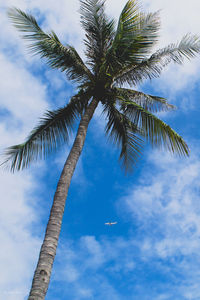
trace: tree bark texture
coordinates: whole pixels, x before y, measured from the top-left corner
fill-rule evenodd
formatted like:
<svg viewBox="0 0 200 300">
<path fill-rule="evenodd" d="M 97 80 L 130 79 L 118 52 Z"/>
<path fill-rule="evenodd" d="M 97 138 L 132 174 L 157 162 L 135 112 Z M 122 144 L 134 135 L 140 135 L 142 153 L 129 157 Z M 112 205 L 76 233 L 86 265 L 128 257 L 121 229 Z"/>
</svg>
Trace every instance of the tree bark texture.
<svg viewBox="0 0 200 300">
<path fill-rule="evenodd" d="M 47 292 L 51 274 L 53 264 L 56 253 L 57 246 L 64 212 L 64 209 L 70 183 L 77 163 L 82 151 L 85 140 L 86 135 L 88 126 L 91 119 L 98 104 L 97 100 L 93 99 L 86 109 L 84 114 L 81 119 L 75 139 L 71 150 L 66 161 L 60 177 L 54 197 L 54 199 L 49 218 L 43 243 L 40 251 L 38 263 L 33 278 L 31 290 L 29 295 L 28 300 L 44 300 Z"/>
</svg>

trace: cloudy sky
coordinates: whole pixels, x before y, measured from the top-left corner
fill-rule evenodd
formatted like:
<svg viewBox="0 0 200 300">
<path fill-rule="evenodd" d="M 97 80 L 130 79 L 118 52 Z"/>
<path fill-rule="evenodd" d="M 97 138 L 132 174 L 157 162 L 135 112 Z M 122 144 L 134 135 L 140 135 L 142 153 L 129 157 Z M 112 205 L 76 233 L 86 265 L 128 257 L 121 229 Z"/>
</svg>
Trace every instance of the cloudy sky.
<svg viewBox="0 0 200 300">
<path fill-rule="evenodd" d="M 200 57 L 190 62 L 185 62 L 184 66 L 170 65 L 159 79 L 144 83 L 139 89 L 143 91 L 165 97 L 177 107 L 176 111 L 159 115 L 187 140 L 191 153 L 190 158 L 179 158 L 146 146 L 143 155 L 131 175 L 125 176 L 118 163 L 118 153 L 104 136 L 104 121 L 98 110 L 90 126 L 84 150 L 73 178 L 67 202 L 59 245 L 49 290 L 46 299 L 51 300 L 71 299 L 120 300 L 130 299 L 181 300 L 189 299 L 196 300 L 200 299 L 200 272 L 199 268 L 200 260 L 200 134 L 199 130 L 200 100 Z M 54 109 L 68 102 L 75 89 L 58 71 L 48 69 L 43 61 L 29 54 L 24 43 L 9 22 L 6 13 L 8 7 L 15 6 L 33 14 L 44 29 L 53 29 L 64 43 L 73 44 L 83 56 L 83 33 L 80 27 L 78 9 L 80 3 L 76 0 L 0 0 L 0 138 L 0 151 L 13 144 L 22 142 L 46 109 Z M 4 169 L 0 169 L 0 235 L 1 239 L 0 256 L 0 300 L 19 300 L 26 299 L 30 286 L 58 178 L 70 146 L 65 144 L 62 149 L 46 161 L 39 162 L 28 170 L 13 175 Z M 199 18 L 200 4 L 199 0 L 153 0 L 142 0 L 141 5 L 145 11 L 160 11 L 162 23 L 160 46 L 180 40 L 184 34 L 190 32 L 200 35 L 200 22 Z M 107 12 L 117 18 L 127 0 L 107 0 Z M 108 221 L 118 221 L 116 226 L 108 227 L 103 224 Z"/>
</svg>

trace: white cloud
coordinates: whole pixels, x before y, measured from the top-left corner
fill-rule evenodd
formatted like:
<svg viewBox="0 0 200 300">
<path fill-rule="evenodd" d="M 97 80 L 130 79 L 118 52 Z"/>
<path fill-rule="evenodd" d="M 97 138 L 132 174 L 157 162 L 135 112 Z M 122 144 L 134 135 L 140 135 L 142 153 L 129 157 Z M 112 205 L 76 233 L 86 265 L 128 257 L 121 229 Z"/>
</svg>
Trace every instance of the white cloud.
<svg viewBox="0 0 200 300">
<path fill-rule="evenodd" d="M 38 221 L 36 217 L 36 212 L 33 208 L 33 197 L 27 195 L 33 191 L 33 178 L 27 172 L 25 176 L 9 174 L 1 171 L 0 176 L 1 203 L 0 204 L 1 208 L 0 213 L 0 228 L 1 244 L 0 253 L 1 261 L 0 284 L 0 298 L 8 300 L 16 299 L 17 300 L 21 300 L 28 293 L 27 289 L 30 284 L 30 279 L 34 269 L 35 261 L 37 257 L 41 241 L 31 234 L 33 221 L 34 222 Z"/>
<path fill-rule="evenodd" d="M 195 0 L 191 0 L 189 3 L 185 0 L 167 1 L 166 0 L 160 1 L 159 0 L 151 1 L 145 0 L 144 2 L 146 6 L 149 11 L 155 11 L 160 10 L 161 18 L 161 26 L 160 46 L 162 47 L 172 43 L 180 41 L 185 34 L 190 33 L 200 36 L 200 23 L 198 13 L 200 9 L 200 2 Z M 185 61 L 184 66 L 173 65 L 173 63 L 161 77 L 161 80 L 157 80 L 155 86 L 158 91 L 162 90 L 170 93 L 170 97 L 173 97 L 177 92 L 187 88 L 193 91 L 194 84 L 198 82 L 199 74 L 200 61 L 199 57 L 196 59 L 194 59 L 189 62 Z"/>
<path fill-rule="evenodd" d="M 0 188 L 1 192 L 0 207 L 0 227 L 1 245 L 0 254 L 1 260 L 0 283 L 0 298 L 8 300 L 21 300 L 27 295 L 33 273 L 41 242 L 37 235 L 36 225 L 33 229 L 33 224 L 38 224 L 40 221 L 40 215 L 36 210 L 39 198 L 32 192 L 37 192 L 37 181 L 33 174 L 26 172 L 13 175 L 1 168 L 0 175 Z M 1 43 L 0 50 L 0 75 L 1 79 L 0 88 L 0 111 L 1 115 L 0 126 L 1 143 L 0 147 L 1 151 L 6 147 L 14 144 L 22 142 L 27 135 L 36 123 L 38 118 L 49 106 L 46 100 L 46 86 L 30 72 L 29 68 L 31 61 L 27 57 L 23 58 L 24 54 L 24 49 L 13 28 L 9 26 L 4 8 L 0 12 L 1 19 L 0 23 L 2 28 L 0 39 Z M 18 1 L 18 5 L 23 7 L 23 3 Z"/>
<path fill-rule="evenodd" d="M 141 235 L 140 246 L 141 254 L 145 261 L 155 260 L 159 259 L 164 263 L 170 262 L 171 273 L 176 272 L 180 272 L 183 278 L 178 289 L 180 295 L 184 296 L 188 299 L 190 293 L 192 299 L 197 299 L 194 297 L 199 297 L 200 289 L 196 286 L 198 282 L 200 273 L 196 267 L 200 259 L 199 253 L 200 243 L 200 157 L 194 155 L 189 159 L 176 159 L 159 153 L 154 151 L 148 158 L 149 164 L 143 171 L 140 176 L 139 181 L 130 190 L 127 196 L 121 200 L 120 208 L 126 202 L 127 211 L 132 217 L 132 221 L 137 224 Z M 187 287 L 182 283 L 187 282 Z M 192 289 L 194 285 L 197 289 Z M 166 264 L 165 269 L 167 270 Z"/>
<path fill-rule="evenodd" d="M 99 240 L 93 236 L 83 236 L 77 241 L 64 240 L 58 249 L 56 267 L 57 271 L 51 279 L 60 282 L 61 278 L 65 282 L 64 286 L 66 287 L 64 293 L 69 296 L 70 294 L 73 299 L 88 299 L 89 297 L 97 299 L 108 299 L 113 298 L 117 300 L 120 299 L 125 299 L 109 281 L 108 276 L 121 276 L 121 274 L 132 271 L 134 266 L 133 259 L 129 259 L 129 256 L 132 257 L 133 255 L 130 250 L 128 252 L 126 249 L 129 244 L 126 240 L 117 239 L 112 242 L 104 238 Z M 124 254 L 125 254 L 125 258 L 123 259 Z M 126 250 L 128 255 L 126 255 Z"/>
<path fill-rule="evenodd" d="M 198 12 L 200 9 L 200 5 L 199 1 L 193 0 L 189 2 L 185 0 L 178 0 L 174 1 L 170 0 L 169 1 L 165 0 L 162 1 L 158 0 L 151 1 L 147 0 L 142 1 L 145 5 L 148 11 L 155 11 L 160 10 L 161 12 L 162 31 L 163 35 L 162 40 L 170 44 L 172 37 L 176 39 L 190 31 L 195 34 L 199 34 L 199 19 Z"/>
<path fill-rule="evenodd" d="M 4 54 L 0 54 L 0 58 L 1 70 L 0 68 L 1 84 L 0 94 L 1 102 L 1 110 L 6 111 L 10 115 L 4 119 L 5 123 L 4 122 L 3 126 L 7 126 L 8 130 L 12 130 L 13 136 L 12 143 L 16 143 L 16 136 L 19 142 L 21 141 L 24 134 L 28 134 L 32 128 L 35 124 L 37 119 L 44 111 L 48 106 L 45 100 L 46 94 L 45 86 L 41 84 L 39 80 L 38 80 L 27 71 L 23 65 L 20 65 L 21 61 L 19 62 L 12 62 L 8 60 Z M 14 133 L 18 130 L 18 135 Z"/>
<path fill-rule="evenodd" d="M 40 240 L 31 234 L 33 222 L 39 221 L 34 208 L 38 205 L 35 197 L 31 194 L 37 187 L 35 178 L 27 172 L 13 175 L 1 169 L 0 176 L 0 187 L 1 193 L 0 208 L 0 226 L 1 244 L 0 255 L 1 259 L 0 286 L 0 298 L 8 300 L 14 299 L 19 300 L 27 294 L 27 288 L 30 284 L 30 279 L 34 269 L 35 260 L 38 255 Z M 1 150 L 5 147 L 13 144 L 25 138 L 28 130 L 32 127 L 38 113 L 47 105 L 44 98 L 44 87 L 32 76 L 22 66 L 21 70 L 18 65 L 9 61 L 1 53 L 0 58 L 1 68 L 0 72 L 1 80 L 1 87 L 0 92 L 2 117 L 0 125 L 1 139 Z M 29 92 L 33 91 L 34 95 Z"/>
<path fill-rule="evenodd" d="M 165 249 L 166 253 L 161 255 L 173 255 L 174 253 L 180 246 L 175 244 L 181 243 L 177 238 L 178 236 L 182 242 L 187 244 L 186 240 L 191 239 L 191 244 L 180 249 L 180 251 L 190 253 L 196 248 L 200 232 L 200 219 L 199 215 L 200 209 L 199 201 L 200 195 L 199 191 L 200 185 L 199 181 L 200 173 L 200 161 L 198 157 L 193 157 L 193 159 L 183 160 L 176 160 L 175 158 L 163 157 L 163 155 L 154 152 L 149 159 L 151 163 L 152 172 L 148 167 L 148 173 L 146 169 L 145 171 L 148 175 L 142 174 L 139 184 L 133 190 L 125 200 L 129 209 L 137 219 L 138 222 L 148 226 L 149 222 L 155 222 L 160 225 L 154 230 L 162 231 L 166 238 L 165 242 L 160 244 L 160 241 L 157 245 L 159 249 Z M 173 239 L 174 235 L 176 236 L 176 243 Z M 171 237 L 171 244 L 170 242 L 169 237 Z"/>
</svg>

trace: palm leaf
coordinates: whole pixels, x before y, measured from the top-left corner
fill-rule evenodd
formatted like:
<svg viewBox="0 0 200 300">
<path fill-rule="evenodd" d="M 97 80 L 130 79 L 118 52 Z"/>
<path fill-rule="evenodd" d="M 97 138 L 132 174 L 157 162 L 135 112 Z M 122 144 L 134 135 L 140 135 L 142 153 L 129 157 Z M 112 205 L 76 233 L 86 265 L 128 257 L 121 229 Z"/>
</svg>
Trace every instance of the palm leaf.
<svg viewBox="0 0 200 300">
<path fill-rule="evenodd" d="M 120 74 L 114 78 L 116 83 L 121 84 L 127 83 L 130 85 L 136 85 L 141 81 L 145 79 L 150 79 L 154 78 L 159 77 L 164 67 L 166 67 L 169 63 L 174 62 L 182 65 L 184 58 L 189 59 L 195 57 L 200 51 L 200 39 L 198 36 L 187 34 L 182 39 L 179 44 L 171 44 L 168 46 L 155 52 L 150 58 L 143 61 L 139 65 L 135 66 L 127 67 L 121 69 Z"/>
<path fill-rule="evenodd" d="M 116 144 L 117 144 L 120 149 L 120 155 L 119 159 L 122 161 L 122 165 L 126 171 L 131 171 L 133 166 L 136 162 L 140 153 L 141 155 L 142 143 L 143 142 L 138 136 L 138 134 L 141 133 L 135 124 L 130 121 L 126 116 L 119 112 L 117 108 L 113 105 L 106 104 L 104 107 L 104 111 L 107 115 L 107 122 L 105 130 L 110 139 Z"/>
<path fill-rule="evenodd" d="M 174 105 L 167 103 L 166 99 L 161 97 L 151 95 L 147 94 L 137 91 L 131 89 L 121 88 L 116 88 L 117 92 L 117 96 L 116 97 L 120 100 L 122 97 L 122 101 L 121 104 L 125 106 L 123 107 L 126 107 L 126 104 L 124 104 L 123 99 L 128 99 L 132 101 L 140 106 L 146 110 L 156 113 L 155 112 L 167 111 L 172 110 L 176 108 Z"/>
<path fill-rule="evenodd" d="M 105 14 L 105 6 L 104 8 L 105 1 L 101 0 L 89 0 L 85 1 L 81 0 L 80 2 L 81 6 L 80 8 L 81 20 L 81 24 L 85 31 L 86 37 L 84 41 L 86 48 L 85 54 L 88 59 L 88 63 L 93 69 L 94 73 L 98 73 L 100 66 L 102 65 L 103 59 L 110 44 L 113 38 L 114 34 L 114 20 L 108 18 Z"/>
<path fill-rule="evenodd" d="M 109 50 L 107 56 L 107 62 L 110 67 L 111 71 L 109 72 L 116 74 L 123 68 L 132 65 L 136 65 L 149 56 L 150 51 L 157 41 L 158 37 L 158 32 L 160 25 L 158 12 L 154 13 L 150 13 L 146 15 L 140 13 L 137 1 L 133 0 L 129 0 L 125 6 L 120 16 L 116 33 L 112 46 Z"/>
<path fill-rule="evenodd" d="M 187 145 L 181 136 L 176 133 L 171 127 L 151 113 L 143 108 L 137 104 L 129 100 L 124 100 L 121 107 L 125 115 L 132 120 L 134 124 L 135 124 L 144 131 L 144 134 L 147 140 L 154 146 L 165 148 L 171 152 L 176 153 L 180 155 L 189 156 L 189 149 Z"/>
<path fill-rule="evenodd" d="M 66 72 L 66 75 L 71 79 L 80 82 L 86 81 L 92 76 L 90 72 L 83 62 L 79 55 L 73 47 L 68 45 L 64 46 L 59 40 L 56 34 L 52 31 L 48 34 L 43 31 L 39 26 L 35 18 L 31 15 L 24 12 L 19 9 L 15 8 L 8 9 L 8 15 L 15 27 L 22 33 L 22 37 L 30 42 L 29 47 L 30 51 L 35 54 L 39 54 L 41 58 L 45 58 L 49 66 L 60 69 L 62 72 Z"/>
<path fill-rule="evenodd" d="M 69 134 L 73 128 L 74 122 L 81 114 L 84 110 L 91 96 L 89 92 L 85 92 L 81 91 L 76 96 L 72 97 L 70 102 L 64 107 L 60 109 L 53 111 L 47 111 L 44 116 L 40 121 L 38 126 L 35 127 L 27 138 L 25 142 L 22 144 L 12 146 L 6 149 L 5 154 L 7 158 L 5 162 L 7 163 L 10 162 L 10 167 L 12 171 L 23 169 L 28 167 L 32 161 L 34 161 L 40 158 L 46 158 L 47 155 L 56 150 L 59 146 L 65 142 L 67 142 L 69 138 Z"/>
</svg>

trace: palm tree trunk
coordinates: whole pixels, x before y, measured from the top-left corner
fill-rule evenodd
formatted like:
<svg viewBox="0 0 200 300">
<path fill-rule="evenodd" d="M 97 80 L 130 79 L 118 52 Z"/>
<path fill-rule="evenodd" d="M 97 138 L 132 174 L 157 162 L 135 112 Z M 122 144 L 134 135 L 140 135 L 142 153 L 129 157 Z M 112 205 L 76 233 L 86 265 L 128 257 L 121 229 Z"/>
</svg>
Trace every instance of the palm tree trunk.
<svg viewBox="0 0 200 300">
<path fill-rule="evenodd" d="M 28 300 L 44 300 L 46 295 L 50 279 L 53 264 L 56 253 L 57 246 L 64 212 L 64 209 L 70 183 L 77 163 L 82 151 L 85 139 L 88 126 L 91 119 L 98 104 L 97 100 L 93 99 L 87 108 L 80 122 L 76 137 L 74 143 L 66 161 L 60 177 L 54 197 L 53 205 L 52 206 L 49 220 L 47 226 L 45 236 L 40 252 L 38 263 L 33 278 L 31 290 L 29 295 Z"/>
</svg>

